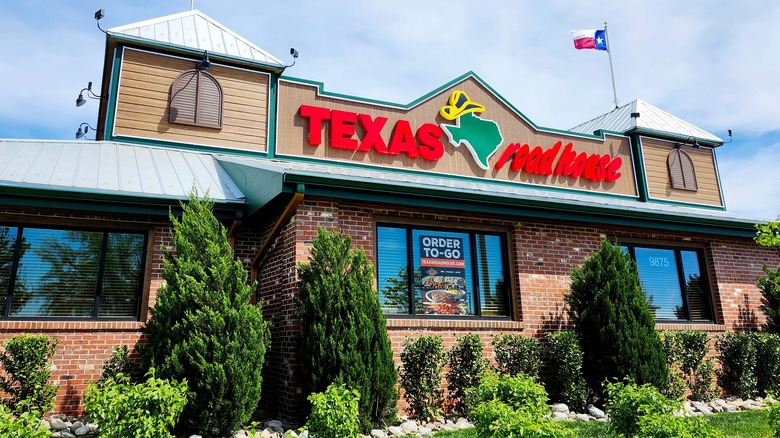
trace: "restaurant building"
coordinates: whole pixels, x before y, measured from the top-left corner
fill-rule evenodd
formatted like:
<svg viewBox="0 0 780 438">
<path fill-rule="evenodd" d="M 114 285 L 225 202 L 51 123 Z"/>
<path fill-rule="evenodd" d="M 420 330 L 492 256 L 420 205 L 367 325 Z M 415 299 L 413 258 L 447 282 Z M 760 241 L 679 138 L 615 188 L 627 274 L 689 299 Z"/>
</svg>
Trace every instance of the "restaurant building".
<svg viewBox="0 0 780 438">
<path fill-rule="evenodd" d="M 751 329 L 762 321 L 757 283 L 763 265 L 778 266 L 778 253 L 754 244 L 754 221 L 726 211 L 715 152 L 723 140 L 639 99 L 567 131 L 538 126 L 471 71 L 405 105 L 328 92 L 323 84 L 284 75 L 285 63 L 196 10 L 108 30 L 98 120 L 94 141 L 0 140 L 0 341 L 22 333 L 45 333 L 60 340 L 54 364 L 58 412 L 79 413 L 86 383 L 97 378 L 113 346 L 143 342 L 141 331 L 162 281 L 162 247 L 170 244 L 168 214 L 193 188 L 215 200 L 215 212 L 229 231 L 236 253 L 259 284 L 258 298 L 272 327 L 272 346 L 266 357 L 264 392 L 278 415 L 295 419 L 301 398 L 296 362 L 296 265 L 305 261 L 318 227 L 341 230 L 366 252 L 376 269 L 376 283 L 397 360 L 405 337 L 437 333 L 450 345 L 462 333 L 480 333 L 488 350 L 493 333 L 517 333 L 540 338 L 567 325 L 564 302 L 572 271 L 607 240 L 618 241 L 635 260 L 659 330 L 694 329 L 716 333 Z"/>
</svg>

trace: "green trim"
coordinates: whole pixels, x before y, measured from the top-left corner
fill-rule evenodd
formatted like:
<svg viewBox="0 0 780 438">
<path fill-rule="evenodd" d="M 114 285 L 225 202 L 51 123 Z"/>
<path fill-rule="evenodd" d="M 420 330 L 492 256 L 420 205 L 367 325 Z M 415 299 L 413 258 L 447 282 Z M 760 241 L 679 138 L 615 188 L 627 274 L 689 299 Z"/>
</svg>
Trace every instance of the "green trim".
<svg viewBox="0 0 780 438">
<path fill-rule="evenodd" d="M 123 54 L 125 49 L 121 46 L 117 46 L 114 51 L 113 65 L 111 75 L 111 89 L 108 98 L 107 118 L 105 123 L 104 138 L 108 140 L 113 140 L 113 130 L 115 122 L 115 118 L 118 94 L 118 91 Z"/>
<path fill-rule="evenodd" d="M 632 142 L 635 146 L 633 149 L 635 163 L 636 163 L 635 169 L 639 195 L 639 200 L 643 202 L 648 202 L 650 198 L 646 179 L 647 175 L 646 174 L 643 158 L 643 154 L 640 135 L 636 134 L 631 134 Z"/>
<path fill-rule="evenodd" d="M 689 203 L 678 201 L 658 199 L 654 198 L 650 198 L 650 202 L 658 204 L 672 205 L 685 207 L 703 209 L 717 211 L 726 211 L 726 208 L 721 206 L 716 206 L 703 204 Z"/>
<path fill-rule="evenodd" d="M 276 149 L 276 132 L 278 115 L 277 113 L 278 109 L 277 94 L 278 82 L 279 76 L 275 74 L 271 74 L 269 78 L 268 107 L 268 111 L 266 128 L 267 156 L 271 159 L 275 157 Z"/>
<path fill-rule="evenodd" d="M 190 48 L 178 45 L 164 43 L 143 38 L 137 38 L 125 35 L 112 33 L 108 33 L 108 36 L 120 43 L 128 44 L 133 43 L 140 46 L 148 47 L 196 56 L 203 57 L 203 50 Z M 234 64 L 240 64 L 248 66 L 257 67 L 279 73 L 283 72 L 287 66 L 280 64 L 273 64 L 236 57 L 219 53 L 209 52 L 209 59 L 213 62 L 214 60 L 226 62 Z"/>
<path fill-rule="evenodd" d="M 647 128 L 638 127 L 626 133 L 627 134 L 633 134 L 651 136 L 661 140 L 665 140 L 683 142 L 691 138 L 692 137 L 697 140 L 700 145 L 715 148 L 723 145 L 722 141 L 720 142 L 715 141 L 698 137 L 681 135 Z"/>
<path fill-rule="evenodd" d="M 172 142 L 161 140 L 132 137 L 116 136 L 110 140 L 130 144 L 135 144 L 147 146 L 163 147 L 173 149 L 182 149 L 191 152 L 198 152 L 222 155 L 240 156 L 250 158 L 267 158 L 267 152 L 253 151 L 241 149 L 235 149 L 223 147 L 199 145 L 184 143 Z"/>
</svg>

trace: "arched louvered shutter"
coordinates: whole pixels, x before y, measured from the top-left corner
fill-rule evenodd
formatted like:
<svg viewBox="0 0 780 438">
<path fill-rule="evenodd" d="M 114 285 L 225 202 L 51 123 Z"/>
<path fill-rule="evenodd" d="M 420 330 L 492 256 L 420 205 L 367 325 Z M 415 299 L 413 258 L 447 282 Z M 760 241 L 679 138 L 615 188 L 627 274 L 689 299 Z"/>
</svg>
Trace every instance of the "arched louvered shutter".
<svg viewBox="0 0 780 438">
<path fill-rule="evenodd" d="M 174 123 L 194 125 L 215 128 L 222 128 L 223 93 L 218 80 L 208 73 L 200 70 L 190 70 L 181 74 L 172 84 L 169 111 L 169 122 Z"/>
<path fill-rule="evenodd" d="M 694 191 L 698 191 L 697 182 L 693 163 L 689 155 L 678 148 L 671 151 L 668 157 L 668 166 L 672 188 Z"/>
</svg>

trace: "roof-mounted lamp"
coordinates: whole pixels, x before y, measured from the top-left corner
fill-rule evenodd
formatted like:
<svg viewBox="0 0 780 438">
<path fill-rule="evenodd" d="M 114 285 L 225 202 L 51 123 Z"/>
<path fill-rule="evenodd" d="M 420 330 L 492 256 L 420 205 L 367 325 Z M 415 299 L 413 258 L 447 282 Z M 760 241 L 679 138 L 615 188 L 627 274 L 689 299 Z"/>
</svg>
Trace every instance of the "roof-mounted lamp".
<svg viewBox="0 0 780 438">
<path fill-rule="evenodd" d="M 676 143 L 674 144 L 677 149 L 681 148 L 682 146 L 689 145 L 696 149 L 700 149 L 702 147 L 701 146 L 696 138 L 692 136 L 690 136 L 682 143 Z"/>
<path fill-rule="evenodd" d="M 96 94 L 91 90 L 92 84 L 90 80 L 87 87 L 82 89 L 76 101 L 76 106 L 78 107 L 83 106 L 87 102 L 84 97 L 84 92 L 86 91 L 88 97 L 95 99 L 99 99 L 102 97 Z"/>
<path fill-rule="evenodd" d="M 85 122 L 80 124 L 78 129 L 75 135 L 76 139 L 81 139 L 85 137 L 89 131 L 91 129 L 96 132 L 95 128 L 91 127 L 88 123 Z M 95 140 L 93 139 L 92 139 L 86 138 L 88 140 Z"/>
<path fill-rule="evenodd" d="M 293 58 L 293 63 L 285 67 L 288 68 L 294 66 L 296 62 L 299 55 L 297 50 L 294 48 L 290 48 L 290 54 Z"/>
<path fill-rule="evenodd" d="M 204 56 L 202 60 L 196 62 L 196 69 L 199 70 L 207 70 L 211 68 L 211 63 L 208 56 L 208 51 L 204 51 Z"/>
</svg>

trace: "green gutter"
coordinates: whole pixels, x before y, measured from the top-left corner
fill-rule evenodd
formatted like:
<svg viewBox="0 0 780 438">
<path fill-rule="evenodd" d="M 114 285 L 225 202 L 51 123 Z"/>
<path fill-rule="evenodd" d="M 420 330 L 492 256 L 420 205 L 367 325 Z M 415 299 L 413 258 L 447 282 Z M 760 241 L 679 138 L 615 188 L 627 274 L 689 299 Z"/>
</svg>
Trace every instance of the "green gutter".
<svg viewBox="0 0 780 438">
<path fill-rule="evenodd" d="M 649 198 L 649 194 L 647 186 L 646 175 L 643 158 L 642 147 L 640 137 L 638 134 L 631 134 L 631 140 L 634 146 L 636 147 L 632 148 L 634 156 L 635 172 L 639 195 L 639 201 L 644 202 L 648 202 Z"/>
<path fill-rule="evenodd" d="M 123 49 L 120 45 L 114 51 L 113 65 L 111 74 L 112 78 L 110 82 L 111 86 L 107 103 L 108 109 L 105 123 L 104 138 L 107 140 L 111 140 L 113 136 L 114 119 L 115 117 L 118 94 Z"/>
<path fill-rule="evenodd" d="M 277 96 L 278 80 L 279 76 L 275 74 L 271 74 L 269 78 L 269 91 L 268 95 L 269 103 L 266 128 L 267 127 L 266 137 L 268 158 L 274 158 L 276 150 L 276 127 L 278 114 L 277 113 Z"/>
</svg>

